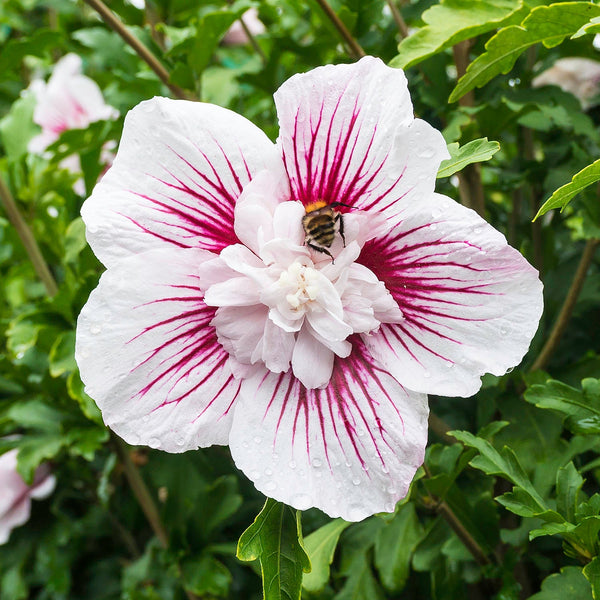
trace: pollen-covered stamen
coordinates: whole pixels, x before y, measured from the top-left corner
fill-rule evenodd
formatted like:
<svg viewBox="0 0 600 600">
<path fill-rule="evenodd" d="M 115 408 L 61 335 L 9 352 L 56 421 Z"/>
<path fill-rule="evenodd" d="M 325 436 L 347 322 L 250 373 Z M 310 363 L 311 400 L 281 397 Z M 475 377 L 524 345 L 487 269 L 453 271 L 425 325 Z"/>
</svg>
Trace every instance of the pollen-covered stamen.
<svg viewBox="0 0 600 600">
<path fill-rule="evenodd" d="M 318 273 L 314 268 L 308 267 L 298 262 L 294 262 L 288 269 L 282 272 L 278 281 L 279 286 L 284 290 L 295 289 L 296 291 L 288 293 L 285 298 L 292 309 L 296 311 L 305 310 L 305 304 L 316 300 L 318 295 Z"/>
</svg>

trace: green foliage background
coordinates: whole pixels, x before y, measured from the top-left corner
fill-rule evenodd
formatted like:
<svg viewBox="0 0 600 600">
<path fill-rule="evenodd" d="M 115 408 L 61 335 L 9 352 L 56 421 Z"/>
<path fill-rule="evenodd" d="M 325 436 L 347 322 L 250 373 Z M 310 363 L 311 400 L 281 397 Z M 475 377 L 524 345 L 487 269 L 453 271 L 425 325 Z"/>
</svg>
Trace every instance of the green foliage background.
<svg viewBox="0 0 600 600">
<path fill-rule="evenodd" d="M 533 0 L 414 0 L 394 3 L 411 35 L 401 42 L 403 29 L 384 0 L 331 0 L 332 8 L 364 51 L 406 70 L 416 113 L 443 131 L 454 158 L 440 170 L 437 190 L 478 208 L 540 270 L 545 286 L 545 315 L 524 364 L 502 378 L 486 376 L 482 390 L 470 399 L 431 398 L 433 417 L 425 467 L 418 472 L 410 494 L 393 515 L 376 515 L 356 525 L 330 519 L 315 509 L 300 515 L 287 507 L 264 499 L 233 465 L 226 447 L 174 456 L 144 448 L 130 448 L 108 433 L 92 400 L 85 395 L 73 357 L 75 319 L 102 271 L 86 243 L 79 211 L 83 200 L 71 189 L 76 176 L 58 167 L 62 157 L 79 153 L 88 194 L 103 168 L 98 159 L 103 142 L 119 139 L 124 115 L 135 104 L 154 95 L 171 95 L 144 61 L 81 0 L 3 0 L 0 4 L 0 172 L 59 286 L 52 298 L 39 279 L 7 212 L 0 207 L 0 452 L 19 447 L 19 471 L 29 482 L 38 464 L 49 462 L 59 482 L 51 498 L 34 504 L 31 520 L 0 547 L 0 598 L 52 600 L 257 599 L 359 600 L 400 599 L 600 599 L 600 265 L 593 252 L 600 237 L 598 101 L 586 112 L 575 97 L 555 87 L 531 88 L 532 77 L 564 56 L 600 58 L 591 41 L 600 28 L 600 3 Z M 320 65 L 354 60 L 350 50 L 317 1 L 273 0 L 147 0 L 145 11 L 118 0 L 108 3 L 121 22 L 155 54 L 184 93 L 238 111 L 276 138 L 277 126 L 272 94 L 287 77 Z M 68 51 L 82 55 L 85 73 L 99 84 L 108 103 L 120 110 L 121 119 L 63 133 L 48 159 L 27 153 L 27 143 L 40 129 L 32 122 L 33 97 L 22 93 L 35 74 L 49 76 L 53 64 Z M 230 25 L 249 7 L 256 7 L 266 28 L 253 45 L 225 46 L 219 42 Z M 545 350 L 568 297 L 575 301 L 557 344 Z M 580 291 L 570 288 L 573 279 L 583 282 Z"/>
</svg>

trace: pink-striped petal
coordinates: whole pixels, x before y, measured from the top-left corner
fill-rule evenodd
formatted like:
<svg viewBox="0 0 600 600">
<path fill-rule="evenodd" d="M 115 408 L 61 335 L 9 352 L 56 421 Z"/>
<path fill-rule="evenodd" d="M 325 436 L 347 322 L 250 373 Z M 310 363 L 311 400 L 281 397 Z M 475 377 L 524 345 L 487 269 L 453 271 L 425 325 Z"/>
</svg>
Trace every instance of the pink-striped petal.
<svg viewBox="0 0 600 600">
<path fill-rule="evenodd" d="M 306 390 L 290 373 L 278 375 L 264 372 L 244 381 L 240 400 L 237 404 L 230 439 L 231 452 L 236 463 L 264 494 L 300 509 L 316 506 L 331 516 L 356 522 L 378 511 L 391 512 L 399 499 L 405 496 L 415 472 L 422 462 L 426 443 L 428 410 L 425 396 L 402 388 L 369 354 L 357 337 L 351 356 L 345 359 L 336 359 L 332 379 L 325 389 Z"/>
<path fill-rule="evenodd" d="M 542 286 L 537 273 L 518 251 L 508 245 L 503 235 L 488 224 L 473 211 L 441 195 L 432 195 L 411 206 L 407 206 L 395 221 L 395 227 L 387 236 L 367 242 L 359 261 L 373 271 L 391 293 L 403 313 L 404 321 L 383 325 L 378 333 L 364 337 L 367 347 L 401 384 L 420 392 L 452 396 L 470 396 L 480 388 L 480 376 L 487 372 L 500 376 L 521 361 L 536 331 L 543 307 Z"/>
<path fill-rule="evenodd" d="M 351 65 L 331 65 L 317 68 L 308 73 L 294 76 L 284 83 L 274 95 L 280 123 L 280 134 L 278 142 L 281 146 L 292 192 L 292 199 L 306 204 L 317 201 L 341 202 L 355 208 L 393 213 L 397 212 L 399 204 L 409 202 L 433 191 L 437 171 L 441 160 L 447 157 L 446 145 L 440 133 L 425 122 L 415 119 L 404 73 L 400 70 L 388 68 L 380 59 L 366 57 Z"/>
<path fill-rule="evenodd" d="M 234 230 L 234 206 L 243 188 L 257 172 L 269 167 L 277 173 L 281 168 L 281 160 L 275 147 L 261 130 L 243 117 L 224 108 L 204 103 L 156 98 L 137 105 L 127 116 L 120 145 L 115 161 L 83 206 L 82 213 L 87 229 L 87 237 L 95 253 L 105 265 L 110 266 L 123 257 L 167 245 L 177 248 L 195 247 L 217 252 L 238 240 Z"/>
<path fill-rule="evenodd" d="M 172 452 L 178 452 L 216 444 L 227 444 L 232 408 L 239 390 L 239 382 L 232 376 L 227 353 L 217 341 L 215 329 L 210 325 L 216 310 L 206 305 L 198 285 L 198 265 L 215 257 L 210 252 L 192 249 L 164 248 L 123 259 L 105 273 L 80 314 L 77 329 L 76 357 L 87 392 L 96 401 L 108 426 L 131 444 L 142 444 Z"/>
</svg>

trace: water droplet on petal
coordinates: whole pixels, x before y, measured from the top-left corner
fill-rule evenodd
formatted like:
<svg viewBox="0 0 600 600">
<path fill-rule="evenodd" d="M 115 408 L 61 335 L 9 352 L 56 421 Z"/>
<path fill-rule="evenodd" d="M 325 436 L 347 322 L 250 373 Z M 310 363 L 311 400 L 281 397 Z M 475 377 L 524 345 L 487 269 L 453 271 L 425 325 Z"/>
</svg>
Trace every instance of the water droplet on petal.
<svg viewBox="0 0 600 600">
<path fill-rule="evenodd" d="M 442 213 L 442 209 L 438 208 L 434 208 L 436 209 L 433 209 L 431 214 L 433 219 L 434 218 L 436 219 L 440 217 Z"/>
<path fill-rule="evenodd" d="M 266 468 L 264 472 L 266 476 L 271 476 L 273 473 L 272 469 L 268 468 Z"/>
<path fill-rule="evenodd" d="M 428 371 L 424 371 L 423 373 L 423 377 L 427 379 L 429 379 L 431 377 L 431 373 Z"/>
<path fill-rule="evenodd" d="M 291 469 L 295 469 L 297 465 L 295 461 L 294 462 L 293 460 L 289 462 L 289 466 Z"/>
<path fill-rule="evenodd" d="M 254 443 L 256 444 L 260 444 L 262 440 L 262 438 L 258 436 L 255 436 L 253 439 Z"/>
<path fill-rule="evenodd" d="M 277 487 L 277 484 L 273 481 L 268 481 L 264 486 L 265 491 L 270 492 L 274 491 Z"/>
<path fill-rule="evenodd" d="M 395 508 L 395 504 L 390 503 L 386 503 L 384 507 L 385 512 L 391 513 L 394 512 Z"/>
<path fill-rule="evenodd" d="M 250 473 L 250 479 L 254 481 L 256 481 L 260 479 L 261 477 L 261 473 L 257 470 L 252 470 Z"/>
<path fill-rule="evenodd" d="M 142 422 L 145 423 L 146 423 L 150 420 L 150 416 L 148 415 L 144 415 L 142 418 Z"/>
<path fill-rule="evenodd" d="M 90 327 L 90 333 L 94 334 L 95 335 L 101 333 L 102 329 L 100 325 L 96 324 L 95 324 Z"/>
<path fill-rule="evenodd" d="M 381 471 L 385 474 L 388 474 L 389 472 L 389 467 L 388 469 L 387 465 L 383 464 L 381 467 Z"/>
<path fill-rule="evenodd" d="M 353 485 L 357 486 L 360 485 L 361 481 L 360 478 L 356 477 L 355 476 L 352 480 Z"/>
<path fill-rule="evenodd" d="M 159 439 L 160 438 L 153 437 L 148 440 L 148 445 L 153 448 L 158 449 L 161 447 L 161 443 Z"/>
<path fill-rule="evenodd" d="M 242 447 L 247 449 L 249 447 L 249 443 L 246 441 L 245 440 L 242 444 Z"/>
<path fill-rule="evenodd" d="M 316 458 L 312 460 L 312 463 L 313 467 L 318 468 L 319 468 L 322 466 L 322 462 L 320 459 Z"/>
</svg>

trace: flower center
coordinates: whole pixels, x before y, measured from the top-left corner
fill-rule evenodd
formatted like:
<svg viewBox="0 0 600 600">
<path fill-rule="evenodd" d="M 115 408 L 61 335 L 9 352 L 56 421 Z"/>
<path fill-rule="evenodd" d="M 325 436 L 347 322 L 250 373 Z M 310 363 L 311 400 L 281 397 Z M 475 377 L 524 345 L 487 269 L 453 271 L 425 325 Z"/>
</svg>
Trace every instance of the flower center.
<svg viewBox="0 0 600 600">
<path fill-rule="evenodd" d="M 285 270 L 281 274 L 278 281 L 279 287 L 286 292 L 285 298 L 292 310 L 299 311 L 306 309 L 305 304 L 315 301 L 317 297 L 318 293 L 319 274 L 316 269 L 309 267 L 298 262 L 294 262 Z"/>
</svg>

